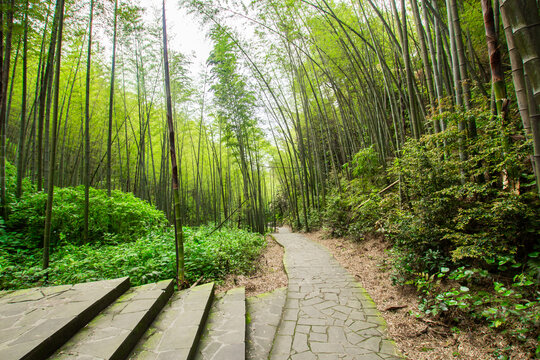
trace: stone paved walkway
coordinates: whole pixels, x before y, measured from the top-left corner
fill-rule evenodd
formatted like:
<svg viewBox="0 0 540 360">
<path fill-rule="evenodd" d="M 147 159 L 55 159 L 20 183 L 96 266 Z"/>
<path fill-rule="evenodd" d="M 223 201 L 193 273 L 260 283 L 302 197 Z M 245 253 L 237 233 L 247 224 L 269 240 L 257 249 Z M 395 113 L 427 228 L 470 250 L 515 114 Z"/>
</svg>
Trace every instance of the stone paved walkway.
<svg viewBox="0 0 540 360">
<path fill-rule="evenodd" d="M 393 342 L 388 339 L 385 333 L 385 323 L 375 305 L 367 293 L 355 280 L 333 257 L 324 247 L 311 241 L 301 234 L 290 233 L 287 229 L 281 228 L 275 238 L 285 249 L 285 266 L 289 279 L 287 298 L 282 319 L 270 356 L 272 360 L 289 359 L 293 360 L 308 359 L 322 360 L 331 359 L 353 359 L 362 360 L 401 359 Z"/>
<path fill-rule="evenodd" d="M 246 356 L 248 360 L 255 360 L 268 359 L 272 346 L 281 318 L 286 298 L 286 288 L 279 288 L 272 292 L 250 297 L 246 299 L 248 315 L 248 319 L 246 337 Z"/>
<path fill-rule="evenodd" d="M 173 296 L 136 346 L 129 358 L 131 360 L 165 360 L 169 359 L 180 360 L 193 359 L 199 338 L 202 332 L 213 297 L 214 283 L 210 283 L 177 292 Z"/>
<path fill-rule="evenodd" d="M 25 289 L 7 293 L 0 297 L 0 360 L 31 359 L 42 359 L 53 352 L 101 311 L 129 288 L 130 284 L 128 277 L 119 279 L 50 287 Z"/>
<path fill-rule="evenodd" d="M 195 356 L 195 360 L 244 360 L 246 349 L 245 343 L 246 331 L 245 321 L 246 315 L 245 288 L 241 287 L 232 289 L 223 294 L 217 295 L 208 317 L 205 330 L 202 335 L 198 348 L 198 352 Z"/>
</svg>

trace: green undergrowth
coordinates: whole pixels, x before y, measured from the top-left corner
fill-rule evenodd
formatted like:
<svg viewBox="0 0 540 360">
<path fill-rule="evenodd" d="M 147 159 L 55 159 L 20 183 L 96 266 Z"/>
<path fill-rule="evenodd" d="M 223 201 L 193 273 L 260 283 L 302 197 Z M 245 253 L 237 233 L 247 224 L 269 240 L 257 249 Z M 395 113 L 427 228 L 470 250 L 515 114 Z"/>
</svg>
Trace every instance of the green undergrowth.
<svg viewBox="0 0 540 360">
<path fill-rule="evenodd" d="M 174 231 L 168 227 L 160 230 L 154 230 L 132 242 L 113 245 L 90 244 L 80 245 L 67 244 L 53 249 L 50 269 L 46 272 L 41 269 L 42 250 L 38 249 L 15 249 L 0 245 L 0 289 L 13 289 L 42 286 L 44 277 L 48 274 L 48 285 L 68 284 L 129 276 L 132 284 L 135 286 L 175 277 L 175 252 Z M 198 280 L 207 281 L 221 281 L 228 273 L 245 274 L 252 271 L 255 261 L 266 243 L 263 236 L 238 229 L 230 228 L 221 229 L 211 234 L 212 226 L 202 226 L 198 228 L 184 227 L 185 269 L 188 282 L 193 283 Z"/>
<path fill-rule="evenodd" d="M 90 188 L 89 205 L 89 238 L 92 243 L 107 244 L 118 244 L 124 242 L 131 242 L 151 231 L 158 231 L 168 224 L 165 214 L 147 202 L 137 198 L 131 193 L 113 190 L 109 198 L 105 190 Z M 51 245 L 81 245 L 85 242 L 83 238 L 84 228 L 84 186 L 55 189 L 53 205 L 53 214 L 51 228 Z M 26 192 L 20 200 L 11 204 L 11 213 L 6 222 L 6 231 L 18 234 L 21 244 L 27 247 L 42 248 L 47 193 L 43 192 Z"/>
<path fill-rule="evenodd" d="M 540 205 L 530 161 L 531 143 L 519 135 L 519 125 L 510 123 L 503 127 L 500 120 L 485 112 L 445 113 L 437 119 L 445 122 L 447 130 L 437 134 L 427 135 L 418 140 L 409 140 L 403 145 L 400 155 L 384 168 L 377 162 L 376 150 L 372 148 L 361 150 L 339 175 L 340 186 L 329 189 L 325 208 L 316 216 L 311 216 L 332 236 L 344 236 L 360 241 L 369 233 L 382 233 L 393 244 L 390 253 L 392 268 L 391 276 L 396 286 L 412 286 L 418 291 L 420 316 L 428 316 L 452 325 L 488 324 L 494 330 L 508 335 L 516 345 L 520 344 L 539 356 L 540 316 Z M 475 119 L 477 134 L 460 135 L 457 122 L 470 122 Z M 390 183 L 395 185 L 382 192 Z"/>
<path fill-rule="evenodd" d="M 46 271 L 42 271 L 43 237 L 45 216 L 46 192 L 36 192 L 28 178 L 23 181 L 23 195 L 18 201 L 15 197 L 15 168 L 7 162 L 6 173 L 8 212 L 7 221 L 0 217 L 0 289 L 17 289 L 38 286 L 68 284 L 129 276 L 132 284 L 137 285 L 174 278 L 176 265 L 174 232 L 163 213 L 147 202 L 136 197 L 132 194 L 113 190 L 110 198 L 104 190 L 91 188 L 89 203 L 89 240 L 85 243 L 83 237 L 84 187 L 55 188 L 52 220 L 50 266 Z M 214 226 L 210 224 L 196 228 L 184 227 L 185 269 L 188 282 L 220 281 L 228 274 L 247 274 L 254 268 L 255 262 L 266 243 L 264 237 L 241 229 L 224 227 L 212 233 Z"/>
</svg>

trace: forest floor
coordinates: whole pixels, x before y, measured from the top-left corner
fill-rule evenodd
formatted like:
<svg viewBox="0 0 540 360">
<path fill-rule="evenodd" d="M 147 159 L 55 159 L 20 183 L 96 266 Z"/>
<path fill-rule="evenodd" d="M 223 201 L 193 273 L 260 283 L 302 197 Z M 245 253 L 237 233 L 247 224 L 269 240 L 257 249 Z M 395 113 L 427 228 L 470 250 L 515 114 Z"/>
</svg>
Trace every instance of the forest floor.
<svg viewBox="0 0 540 360">
<path fill-rule="evenodd" d="M 216 293 L 221 293 L 236 287 L 245 287 L 246 296 L 249 297 L 269 292 L 279 288 L 286 287 L 288 283 L 288 279 L 284 269 L 283 260 L 284 251 L 283 247 L 276 242 L 271 236 L 267 236 L 267 245 L 257 262 L 255 271 L 249 275 L 230 275 L 226 277 L 223 283 L 217 285 L 216 289 Z"/>
<path fill-rule="evenodd" d="M 416 316 L 419 312 L 418 307 L 418 296 L 413 288 L 393 286 L 390 276 L 391 267 L 390 258 L 387 251 L 391 245 L 380 236 L 375 236 L 360 242 L 341 238 L 328 238 L 322 231 L 306 234 L 307 237 L 327 247 L 339 263 L 349 271 L 369 293 L 388 324 L 388 334 L 390 338 L 394 339 L 399 349 L 409 360 L 470 359 L 504 359 L 523 360 L 530 359 L 528 353 L 518 347 L 511 346 L 502 334 L 495 333 L 486 326 L 476 324 L 469 328 L 463 326 L 457 327 L 451 327 L 446 324 Z M 507 357 L 502 356 L 497 353 L 506 355 Z"/>
</svg>

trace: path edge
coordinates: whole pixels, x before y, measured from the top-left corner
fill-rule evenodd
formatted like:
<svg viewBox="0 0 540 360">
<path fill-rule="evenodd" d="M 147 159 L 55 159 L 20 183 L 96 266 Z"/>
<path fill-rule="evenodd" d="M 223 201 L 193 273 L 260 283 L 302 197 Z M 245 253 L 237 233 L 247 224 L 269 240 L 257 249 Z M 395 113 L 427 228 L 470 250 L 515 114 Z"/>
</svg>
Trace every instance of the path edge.
<svg viewBox="0 0 540 360">
<path fill-rule="evenodd" d="M 268 234 L 278 245 L 282 247 L 284 252 L 283 254 L 282 261 L 284 270 L 287 277 L 287 285 L 286 289 L 285 302 L 282 308 L 280 319 L 276 329 L 276 333 L 274 334 L 274 338 L 272 342 L 272 345 L 269 352 L 268 359 L 270 359 L 272 353 L 274 348 L 276 337 L 283 321 L 284 316 L 283 316 L 286 309 L 287 303 L 289 299 L 289 273 L 286 264 L 286 256 L 287 250 L 284 245 L 279 242 L 274 235 L 275 233 Z"/>
</svg>

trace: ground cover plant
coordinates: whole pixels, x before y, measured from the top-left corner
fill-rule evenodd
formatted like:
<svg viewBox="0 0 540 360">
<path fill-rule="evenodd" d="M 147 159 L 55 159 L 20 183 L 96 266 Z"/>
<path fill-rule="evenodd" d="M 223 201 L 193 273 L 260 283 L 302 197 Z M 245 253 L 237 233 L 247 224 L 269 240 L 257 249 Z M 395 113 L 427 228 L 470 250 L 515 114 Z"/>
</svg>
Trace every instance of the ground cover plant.
<svg viewBox="0 0 540 360">
<path fill-rule="evenodd" d="M 54 215 L 52 223 L 51 266 L 44 271 L 42 267 L 42 246 L 46 193 L 34 191 L 27 181 L 27 190 L 18 201 L 13 195 L 15 175 L 15 168 L 8 163 L 8 195 L 11 211 L 6 223 L 0 217 L 0 289 L 18 289 L 36 286 L 68 284 L 129 276 L 133 286 L 175 277 L 175 249 L 174 232 L 163 213 L 147 202 L 136 197 L 132 194 L 114 190 L 109 198 L 105 190 L 90 188 L 90 242 L 84 243 L 82 238 L 83 187 L 57 188 L 53 206 Z M 254 262 L 266 244 L 264 237 L 246 230 L 225 226 L 214 232 L 215 225 L 211 224 L 197 227 L 184 227 L 184 239 L 186 279 L 190 283 L 222 280 L 228 274 L 247 274 L 255 267 Z"/>
<path fill-rule="evenodd" d="M 51 268 L 42 271 L 41 262 L 42 251 L 38 249 L 17 249 L 7 246 L 6 232 L 1 233 L 2 240 L 0 247 L 0 289 L 16 289 L 44 285 L 43 279 L 46 273 L 48 278 L 48 285 L 68 284 L 129 276 L 132 284 L 139 285 L 175 277 L 175 260 L 174 233 L 170 227 L 154 230 L 133 241 L 116 244 L 86 244 L 82 245 L 66 244 L 58 247 L 51 253 Z M 213 281 L 220 281 L 228 274 L 248 274 L 254 267 L 254 263 L 266 243 L 263 236 L 239 229 L 223 228 L 211 234 L 213 226 L 202 226 L 197 228 L 184 227 L 185 241 L 185 265 L 186 277 L 189 283 Z"/>
</svg>

